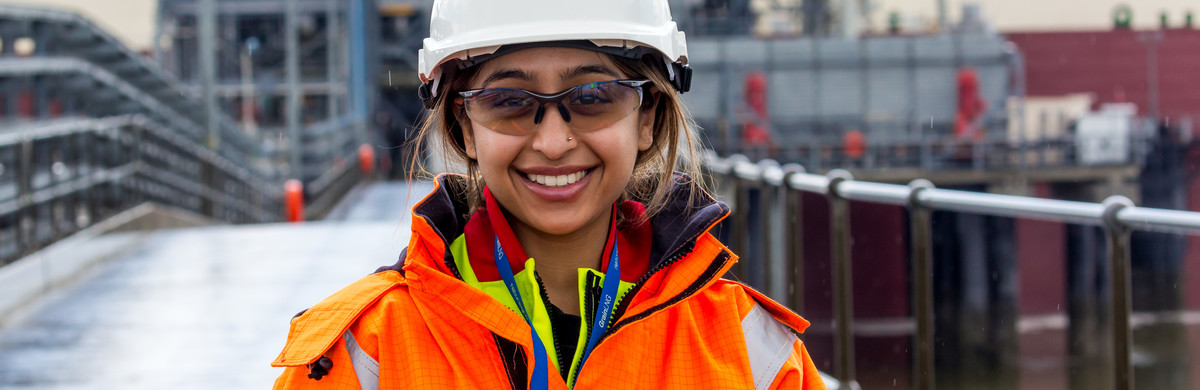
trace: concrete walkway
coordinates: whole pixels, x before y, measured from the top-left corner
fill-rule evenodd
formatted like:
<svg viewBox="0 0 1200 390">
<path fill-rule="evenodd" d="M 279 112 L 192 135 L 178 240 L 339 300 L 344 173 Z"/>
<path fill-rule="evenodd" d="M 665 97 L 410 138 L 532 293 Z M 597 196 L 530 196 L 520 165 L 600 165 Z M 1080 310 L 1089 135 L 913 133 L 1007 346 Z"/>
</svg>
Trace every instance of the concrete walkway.
<svg viewBox="0 0 1200 390">
<path fill-rule="evenodd" d="M 9 318 L 0 329 L 0 389 L 268 389 L 281 370 L 268 366 L 283 345 L 291 316 L 380 266 L 393 263 L 410 238 L 406 211 L 432 187 L 427 183 L 411 186 L 401 183 L 378 183 L 362 191 L 349 203 L 342 220 L 311 223 L 210 227 L 155 232 L 127 253 L 92 269 L 74 285 L 54 292 Z"/>
</svg>

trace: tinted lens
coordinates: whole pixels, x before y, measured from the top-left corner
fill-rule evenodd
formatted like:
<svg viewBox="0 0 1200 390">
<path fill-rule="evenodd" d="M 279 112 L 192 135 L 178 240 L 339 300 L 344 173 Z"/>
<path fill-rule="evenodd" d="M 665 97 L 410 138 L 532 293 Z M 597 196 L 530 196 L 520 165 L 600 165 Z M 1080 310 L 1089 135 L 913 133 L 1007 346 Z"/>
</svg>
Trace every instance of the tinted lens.
<svg viewBox="0 0 1200 390">
<path fill-rule="evenodd" d="M 594 130 L 605 127 L 624 118 L 633 112 L 640 103 L 638 88 L 626 86 L 614 81 L 585 84 L 570 92 L 565 100 L 568 107 L 572 114 L 572 127 L 582 131 Z"/>
<path fill-rule="evenodd" d="M 569 126 L 575 131 L 590 131 L 606 127 L 626 117 L 640 105 L 640 88 L 623 85 L 615 80 L 585 84 L 569 90 L 564 94 L 539 98 L 524 90 L 503 88 L 485 89 L 468 97 L 464 101 L 466 112 L 471 119 L 494 131 L 511 134 L 525 134 L 531 131 L 535 125 L 534 120 L 539 107 L 553 102 L 565 106 L 570 112 Z M 558 107 L 544 107 L 547 115 Z"/>
<path fill-rule="evenodd" d="M 481 123 L 488 128 L 503 132 L 526 131 L 532 126 L 532 117 L 538 102 L 533 96 L 523 90 L 498 88 L 485 90 L 465 100 L 465 107 L 469 116 L 474 120 Z M 525 121 L 530 123 L 524 126 Z"/>
</svg>

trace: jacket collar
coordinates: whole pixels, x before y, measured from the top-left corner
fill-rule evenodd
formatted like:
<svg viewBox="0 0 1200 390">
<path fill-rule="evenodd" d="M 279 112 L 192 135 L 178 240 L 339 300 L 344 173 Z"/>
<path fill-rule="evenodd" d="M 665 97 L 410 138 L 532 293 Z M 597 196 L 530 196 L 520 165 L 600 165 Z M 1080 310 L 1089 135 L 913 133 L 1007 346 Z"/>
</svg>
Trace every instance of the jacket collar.
<svg viewBox="0 0 1200 390">
<path fill-rule="evenodd" d="M 645 258 L 644 267 L 636 267 L 643 272 L 629 273 L 640 277 L 646 269 L 651 269 L 708 232 L 711 227 L 726 216 L 731 209 L 722 202 L 716 201 L 710 194 L 700 192 L 690 200 L 685 189 L 691 185 L 691 178 L 678 172 L 672 179 L 671 190 L 663 210 L 649 220 L 650 243 L 644 255 L 634 255 L 630 258 Z M 441 174 L 435 180 L 435 189 L 413 207 L 413 232 L 409 252 L 414 244 L 420 244 L 431 250 L 441 252 L 441 262 L 427 266 L 460 278 L 449 249 L 452 240 L 467 231 L 471 216 L 467 205 L 465 176 L 454 174 Z M 424 258 L 413 256 L 402 256 L 395 264 L 382 267 L 377 271 L 390 270 L 403 271 L 407 259 L 420 262 Z M 510 259 L 526 259 L 523 253 L 510 252 L 505 249 Z M 629 233 L 619 235 L 630 239 Z M 629 247 L 646 246 L 640 243 Z M 630 205 L 620 205 L 624 207 L 637 207 Z"/>
<path fill-rule="evenodd" d="M 471 268 L 480 281 L 493 281 L 500 280 L 494 257 L 494 248 L 495 240 L 499 240 L 503 247 L 510 266 L 514 273 L 522 270 L 528 257 L 509 224 L 507 215 L 489 190 L 485 188 L 486 206 L 476 211 L 466 223 L 464 234 Z M 649 251 L 652 238 L 651 222 L 647 221 L 640 223 L 629 223 L 618 230 L 617 222 L 619 213 L 628 221 L 637 221 L 645 214 L 644 205 L 635 201 L 625 201 L 619 205 L 613 204 L 613 215 L 610 219 L 608 237 L 597 263 L 601 272 L 607 272 L 608 256 L 615 244 L 617 245 L 622 272 L 621 278 L 627 282 L 633 282 L 639 279 L 647 270 L 649 262 Z"/>
<path fill-rule="evenodd" d="M 732 266 L 737 259 L 708 231 L 729 213 L 729 208 L 706 193 L 689 200 L 684 190 L 690 178 L 678 173 L 673 179 L 673 192 L 663 210 L 650 220 L 652 241 L 648 251 L 648 271 L 618 305 L 613 331 L 672 305 L 711 285 Z M 470 220 L 467 206 L 465 176 L 445 174 L 435 179 L 435 189 L 414 207 L 412 222 L 413 233 L 406 251 L 395 264 L 379 268 L 377 272 L 393 270 L 403 275 L 410 290 L 428 300 L 439 302 L 486 326 L 501 337 L 515 341 L 527 347 L 532 345 L 527 325 L 520 315 L 505 309 L 503 305 L 482 291 L 465 286 L 449 248 L 451 240 L 463 234 Z"/>
</svg>

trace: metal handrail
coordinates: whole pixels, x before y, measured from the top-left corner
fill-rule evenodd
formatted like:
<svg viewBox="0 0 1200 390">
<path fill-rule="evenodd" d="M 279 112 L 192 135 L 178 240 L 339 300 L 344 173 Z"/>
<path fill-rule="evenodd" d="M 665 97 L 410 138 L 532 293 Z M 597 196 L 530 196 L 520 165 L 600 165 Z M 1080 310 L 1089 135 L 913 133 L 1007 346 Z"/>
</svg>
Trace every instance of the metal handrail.
<svg viewBox="0 0 1200 390">
<path fill-rule="evenodd" d="M 116 182 L 137 173 L 138 168 L 135 164 L 131 163 L 112 169 L 99 169 L 87 175 L 68 182 L 58 184 L 52 187 L 38 190 L 29 195 L 29 200 L 23 203 L 21 199 L 11 199 L 0 201 L 0 215 L 6 215 L 17 212 L 24 206 L 40 204 L 47 202 L 55 198 L 70 195 L 94 187 L 99 184 Z"/>
<path fill-rule="evenodd" d="M 836 169 L 825 175 L 805 173 L 803 168 L 795 164 L 781 165 L 773 161 L 751 162 L 743 154 L 723 158 L 708 150 L 704 157 L 706 169 L 715 175 L 734 177 L 734 196 L 740 198 L 744 186 L 814 193 L 826 196 L 831 204 L 835 332 L 834 377 L 840 381 L 841 389 L 858 388 L 854 373 L 850 276 L 850 249 L 847 205 L 850 200 L 907 207 L 911 217 L 914 314 L 916 325 L 914 380 L 918 389 L 933 389 L 932 248 L 931 212 L 935 210 L 952 211 L 1000 217 L 1025 218 L 1102 227 L 1107 232 L 1112 280 L 1112 335 L 1114 354 L 1113 380 L 1119 390 L 1132 389 L 1133 374 L 1129 351 L 1132 341 L 1130 322 L 1130 232 L 1135 230 L 1200 235 L 1200 212 L 1159 209 L 1136 206 L 1125 196 L 1111 196 L 1101 203 L 1079 202 L 932 188 L 932 183 L 918 179 L 906 186 L 900 185 L 855 181 L 848 171 Z M 780 215 L 799 212 L 798 204 L 790 203 L 787 196 L 779 196 L 770 207 Z M 745 242 L 745 216 L 734 214 L 736 242 Z M 798 259 L 801 255 L 792 248 L 788 255 Z"/>
<path fill-rule="evenodd" d="M 945 189 L 930 188 L 917 194 L 916 199 L 919 205 L 935 210 L 955 211 L 1003 217 L 1024 218 L 1098 226 L 1105 226 L 1104 214 L 1106 207 L 1100 203 L 1080 202 Z M 1117 216 L 1121 227 L 1134 230 L 1192 234 L 1200 234 L 1200 212 L 1173 210 L 1130 206 L 1121 210 Z M 848 180 L 838 184 L 836 188 L 837 193 L 851 200 L 902 206 L 909 204 L 915 190 L 910 186 Z M 735 155 L 729 158 L 721 158 L 710 153 L 706 158 L 706 166 L 714 172 L 724 174 L 733 171 L 742 180 L 755 180 L 768 175 L 784 175 L 783 167 L 749 163 L 743 156 Z M 788 175 L 787 182 L 789 189 L 827 195 L 831 180 L 828 175 L 802 173 Z M 767 184 L 778 185 L 764 180 Z"/>
<path fill-rule="evenodd" d="M 247 167 L 197 143 L 190 138 L 148 116 L 140 115 L 123 115 L 98 119 L 74 118 L 32 122 L 0 130 L 0 156 L 6 156 L 0 163 L 16 165 L 15 175 L 5 175 L 0 184 L 17 191 L 0 199 L 0 229 L 16 231 L 16 240 L 1 247 L 0 264 L 38 249 L 51 242 L 88 226 L 92 222 L 78 222 L 72 215 L 87 216 L 86 221 L 98 221 L 148 200 L 181 208 L 229 222 L 267 222 L 279 220 L 282 212 L 283 190 L 264 181 Z M 43 210 L 64 208 L 71 211 L 46 214 Z M 66 152 L 46 154 L 57 149 Z"/>
<path fill-rule="evenodd" d="M 101 53 L 97 50 L 85 51 L 84 56 L 87 60 L 98 64 L 109 63 L 105 67 L 145 91 L 162 100 L 171 102 L 175 109 L 189 115 L 192 120 L 202 122 L 201 110 L 193 90 L 178 80 L 175 76 L 144 56 L 134 52 L 122 44 L 119 40 L 84 17 L 72 12 L 41 8 L 14 5 L 0 4 L 0 20 L 10 20 L 22 23 L 37 22 L 61 26 L 70 33 L 62 34 L 49 34 L 48 37 L 61 45 L 47 45 L 51 47 L 68 45 L 74 47 L 103 48 L 117 55 L 104 57 L 108 61 L 96 61 L 103 59 L 91 53 Z M 229 128 L 234 128 L 233 123 L 227 120 L 222 124 Z"/>
<path fill-rule="evenodd" d="M 41 76 L 71 74 L 83 75 L 107 87 L 111 88 L 127 99 L 136 103 L 145 108 L 146 112 L 151 113 L 159 120 L 170 124 L 174 127 L 182 129 L 196 141 L 202 141 L 205 133 L 202 127 L 167 104 L 135 87 L 123 79 L 92 63 L 74 57 L 35 57 L 33 58 L 0 58 L 0 77 L 27 76 Z M 228 157 L 245 165 L 248 160 L 247 155 L 254 155 L 258 146 L 244 139 L 237 137 L 232 137 L 228 139 L 239 141 L 233 144 L 238 147 L 238 154 L 227 148 L 218 149 Z M 268 175 L 265 171 L 258 175 Z"/>
<path fill-rule="evenodd" d="M 0 132 L 0 147 L 18 144 L 24 142 L 53 138 L 73 134 L 99 131 L 127 126 L 137 126 L 153 132 L 157 136 L 182 149 L 210 163 L 242 181 L 271 196 L 282 197 L 282 190 L 274 186 L 267 185 L 255 179 L 255 175 L 241 163 L 230 160 L 225 157 L 186 139 L 154 119 L 140 114 L 130 114 L 96 119 L 86 118 L 73 118 L 39 122 L 7 128 Z"/>
</svg>

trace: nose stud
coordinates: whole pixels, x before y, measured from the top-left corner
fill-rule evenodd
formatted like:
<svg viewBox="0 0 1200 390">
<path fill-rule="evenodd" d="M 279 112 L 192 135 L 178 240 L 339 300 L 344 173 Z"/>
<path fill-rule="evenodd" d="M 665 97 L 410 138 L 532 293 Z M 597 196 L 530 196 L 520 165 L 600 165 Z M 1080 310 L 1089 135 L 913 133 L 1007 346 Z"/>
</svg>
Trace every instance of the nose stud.
<svg viewBox="0 0 1200 390">
<path fill-rule="evenodd" d="M 567 140 L 568 142 L 573 141 L 573 137 L 568 137 Z"/>
</svg>

